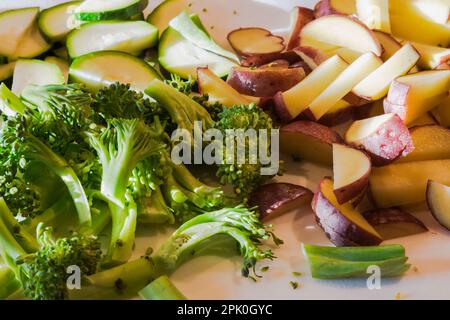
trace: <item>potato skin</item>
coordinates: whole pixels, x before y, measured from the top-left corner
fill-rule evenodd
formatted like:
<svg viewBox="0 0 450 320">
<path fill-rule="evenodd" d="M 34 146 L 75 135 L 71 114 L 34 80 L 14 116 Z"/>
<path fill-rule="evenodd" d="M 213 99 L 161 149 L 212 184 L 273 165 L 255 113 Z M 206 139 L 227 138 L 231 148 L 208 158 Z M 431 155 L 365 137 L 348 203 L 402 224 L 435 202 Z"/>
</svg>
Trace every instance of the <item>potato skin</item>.
<svg viewBox="0 0 450 320">
<path fill-rule="evenodd" d="M 300 34 L 303 27 L 310 22 L 315 19 L 314 11 L 308 8 L 298 6 L 293 9 L 296 14 L 297 20 L 296 20 L 288 40 L 287 50 L 291 50 L 299 46 L 300 42 Z"/>
<path fill-rule="evenodd" d="M 254 69 L 238 67 L 233 67 L 227 81 L 232 87 L 242 94 L 250 96 L 261 97 L 273 97 L 278 92 L 283 92 L 289 90 L 305 78 L 306 74 L 303 68 L 274 68 Z"/>
<path fill-rule="evenodd" d="M 348 130 L 345 135 L 345 139 L 350 145 L 365 151 L 371 158 L 373 166 L 384 166 L 393 162 L 399 158 L 412 152 L 414 149 L 412 138 L 408 129 L 398 115 L 394 115 L 390 120 L 382 124 L 375 132 L 361 140 L 357 141 L 351 141 L 351 137 L 348 137 Z"/>
<path fill-rule="evenodd" d="M 312 121 L 306 121 L 300 120 L 284 126 L 280 130 L 280 145 L 281 151 L 293 155 L 297 155 L 304 159 L 327 165 L 332 165 L 333 160 L 332 149 L 332 144 L 337 143 L 344 144 L 344 141 L 337 132 L 330 128 Z"/>
<path fill-rule="evenodd" d="M 266 221 L 274 218 L 303 205 L 311 202 L 314 193 L 308 189 L 298 185 L 287 183 L 271 183 L 262 186 L 253 191 L 249 199 L 249 207 L 258 206 L 261 221 Z"/>
<path fill-rule="evenodd" d="M 241 66 L 244 67 L 250 67 L 250 68 L 263 66 L 277 60 L 284 60 L 288 61 L 290 65 L 294 64 L 301 61 L 301 59 L 298 54 L 293 51 L 287 51 L 285 52 L 262 55 L 257 55 L 246 57 L 241 60 Z"/>
<path fill-rule="evenodd" d="M 372 225 L 383 238 L 384 240 L 388 240 L 407 236 L 412 235 L 423 232 L 427 232 L 428 230 L 424 223 L 415 217 L 399 208 L 395 208 L 379 209 L 371 210 L 363 213 L 363 215 L 368 222 Z M 410 225 L 409 230 L 397 228 L 393 234 L 392 231 L 383 229 L 386 226 L 390 226 L 401 225 L 399 224 Z"/>
<path fill-rule="evenodd" d="M 370 179 L 370 175 L 371 171 L 369 170 L 365 175 L 356 181 L 351 184 L 338 189 L 334 190 L 335 195 L 339 203 L 343 204 L 354 199 L 357 203 L 358 198 L 363 196 L 367 190 Z"/>
<path fill-rule="evenodd" d="M 315 195 L 312 204 L 313 211 L 315 212 L 316 221 L 323 230 L 331 242 L 337 246 L 374 246 L 379 245 L 382 241 L 382 239 L 364 230 L 356 225 L 340 212 L 339 209 L 334 207 L 331 202 L 327 199 L 323 193 L 319 190 Z"/>
</svg>

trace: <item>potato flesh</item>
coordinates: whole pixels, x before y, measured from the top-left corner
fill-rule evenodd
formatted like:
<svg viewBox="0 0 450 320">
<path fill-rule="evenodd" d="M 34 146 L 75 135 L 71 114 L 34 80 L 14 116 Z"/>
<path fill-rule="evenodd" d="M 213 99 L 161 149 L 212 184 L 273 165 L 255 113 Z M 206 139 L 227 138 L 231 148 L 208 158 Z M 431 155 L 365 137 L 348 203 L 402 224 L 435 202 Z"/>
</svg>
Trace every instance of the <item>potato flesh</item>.
<svg viewBox="0 0 450 320">
<path fill-rule="evenodd" d="M 447 228 L 450 228 L 450 210 L 449 212 L 450 204 L 450 187 L 437 183 L 434 181 L 430 183 L 427 197 L 428 203 L 433 214 L 440 223 Z"/>
<path fill-rule="evenodd" d="M 320 190 L 325 197 L 331 204 L 335 208 L 343 215 L 349 220 L 367 232 L 380 238 L 381 237 L 376 231 L 365 219 L 359 212 L 355 210 L 355 209 L 351 203 L 347 203 L 342 205 L 338 203 L 337 199 L 333 191 L 333 183 L 331 179 L 327 179 L 322 182 L 321 189 Z"/>
<path fill-rule="evenodd" d="M 291 89 L 283 93 L 283 99 L 292 116 L 295 117 L 307 108 L 312 101 L 339 76 L 339 74 L 347 68 L 348 64 L 343 59 L 338 56 L 333 56 L 333 57 L 324 62 L 302 81 Z"/>
<path fill-rule="evenodd" d="M 334 183 L 334 190 L 347 186 L 349 186 L 360 179 L 370 171 L 371 165 L 370 159 L 361 151 L 339 144 L 333 144 L 333 161 Z"/>
<path fill-rule="evenodd" d="M 319 119 L 351 91 L 355 85 L 356 85 L 382 64 L 382 61 L 372 53 L 370 52 L 363 55 L 350 65 L 315 99 L 311 103 L 309 107 L 315 118 Z"/>
<path fill-rule="evenodd" d="M 290 155 L 299 157 L 302 159 L 308 160 L 314 163 L 316 163 L 328 165 L 332 166 L 332 148 L 331 144 L 330 144 L 308 135 L 290 132 L 283 132 L 282 130 L 280 137 L 280 143 L 281 151 Z"/>
<path fill-rule="evenodd" d="M 450 159 L 450 130 L 444 128 L 436 125 L 417 127 L 411 131 L 411 135 L 415 149 L 412 153 L 403 158 L 399 159 L 398 163 L 402 163 L 416 161 Z"/>
<path fill-rule="evenodd" d="M 373 199 L 378 207 L 382 208 L 386 208 L 411 204 L 419 203 L 426 200 L 426 189 L 428 180 L 433 180 L 445 184 L 450 184 L 450 160 L 433 160 L 431 161 L 421 161 L 398 164 L 394 164 L 378 168 L 373 168 L 370 180 L 370 187 Z"/>
<path fill-rule="evenodd" d="M 281 38 L 274 36 L 268 31 L 263 29 L 257 28 L 249 28 L 245 29 L 237 30 L 231 33 L 228 39 L 234 48 L 243 54 L 265 54 L 277 52 L 281 52 L 284 48 L 283 40 Z"/>
</svg>

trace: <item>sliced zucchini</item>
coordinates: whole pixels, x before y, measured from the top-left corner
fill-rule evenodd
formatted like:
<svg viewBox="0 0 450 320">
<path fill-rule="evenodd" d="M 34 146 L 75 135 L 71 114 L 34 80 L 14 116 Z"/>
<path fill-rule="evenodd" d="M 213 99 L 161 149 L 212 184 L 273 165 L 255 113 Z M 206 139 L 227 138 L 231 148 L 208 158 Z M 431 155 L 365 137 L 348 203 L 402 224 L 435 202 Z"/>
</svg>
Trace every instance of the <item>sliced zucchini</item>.
<svg viewBox="0 0 450 320">
<path fill-rule="evenodd" d="M 155 46 L 158 40 L 158 30 L 150 24 L 144 21 L 127 21 L 123 22 L 119 21 L 104 21 L 85 24 L 80 28 L 71 32 L 67 38 L 66 44 L 70 57 L 75 58 L 92 52 L 112 50 L 124 52 L 132 54 L 138 54 L 145 49 Z"/>
<path fill-rule="evenodd" d="M 28 8 L 6 11 L 0 14 L 0 56 L 12 57 L 16 51 L 20 43 L 25 37 L 29 33 L 29 29 L 34 25 L 39 13 L 39 7 L 31 7 L 33 8 Z"/>
<path fill-rule="evenodd" d="M 203 49 L 195 45 L 187 40 L 176 31 L 170 27 L 164 32 L 160 40 L 158 51 L 159 58 L 159 62 L 164 69 L 172 73 L 176 74 L 185 79 L 197 77 L 197 68 L 202 67 L 207 67 L 220 77 L 223 77 L 227 75 L 232 67 L 236 65 L 234 62 L 224 57 Z"/>
<path fill-rule="evenodd" d="M 65 60 L 61 58 L 53 56 L 49 56 L 45 58 L 45 62 L 51 63 L 57 66 L 61 71 L 64 77 L 66 83 L 68 82 L 69 72 L 69 63 Z"/>
<path fill-rule="evenodd" d="M 8 79 L 12 77 L 14 72 L 15 64 L 15 62 L 11 62 L 9 63 L 0 65 L 0 81 L 3 81 Z"/>
<path fill-rule="evenodd" d="M 52 45 L 48 43 L 44 37 L 43 37 L 37 23 L 37 21 L 31 28 L 28 33 L 19 44 L 17 49 L 12 58 L 15 60 L 21 58 L 33 58 L 38 56 L 44 53 L 50 49 Z"/>
<path fill-rule="evenodd" d="M 71 81 L 85 84 L 90 89 L 95 91 L 100 89 L 105 86 L 118 82 L 128 84 L 134 89 L 142 91 L 147 88 L 148 84 L 155 79 L 159 79 L 158 73 L 144 61 L 129 54 L 115 51 L 102 51 L 88 54 L 75 59 L 70 68 L 69 74 Z"/>
<path fill-rule="evenodd" d="M 224 49 L 217 44 L 211 37 L 195 24 L 191 18 L 185 10 L 176 17 L 170 21 L 169 26 L 179 33 L 186 39 L 197 46 L 203 49 L 224 57 L 225 57 L 238 63 L 240 62 L 238 57 L 233 53 Z"/>
<path fill-rule="evenodd" d="M 169 25 L 169 22 L 175 17 L 185 10 L 189 10 L 189 5 L 190 1 L 186 0 L 165 0 L 153 10 L 150 14 L 147 19 L 148 22 L 157 27 L 161 34 L 166 30 Z"/>
<path fill-rule="evenodd" d="M 60 69 L 55 65 L 51 63 L 45 62 L 40 60 L 22 59 L 16 62 L 16 64 L 13 76 L 13 81 L 12 90 L 15 94 L 20 95 L 23 90 L 27 85 L 32 84 L 38 85 L 59 84 L 64 84 L 64 77 Z"/>
<path fill-rule="evenodd" d="M 118 20 L 127 20 L 133 16 L 142 12 L 148 5 L 148 0 L 86 0 L 75 10 L 75 16 L 78 20 L 85 21 Z"/>
<path fill-rule="evenodd" d="M 42 11 L 39 17 L 38 24 L 43 33 L 49 40 L 54 41 L 60 41 L 64 40 L 67 35 L 70 31 L 78 26 L 78 23 L 76 19 L 74 19 L 73 14 L 78 7 L 83 1 L 72 1 L 70 2 L 64 3 L 47 9 Z"/>
</svg>

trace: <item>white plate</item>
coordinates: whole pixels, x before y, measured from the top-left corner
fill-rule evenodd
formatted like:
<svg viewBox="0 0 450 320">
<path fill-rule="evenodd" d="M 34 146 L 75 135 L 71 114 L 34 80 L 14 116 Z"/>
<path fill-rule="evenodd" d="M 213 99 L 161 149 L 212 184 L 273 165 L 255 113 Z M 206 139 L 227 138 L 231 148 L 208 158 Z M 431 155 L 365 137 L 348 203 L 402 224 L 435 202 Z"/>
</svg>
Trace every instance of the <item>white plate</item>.
<svg viewBox="0 0 450 320">
<path fill-rule="evenodd" d="M 313 280 L 310 276 L 307 263 L 301 251 L 301 243 L 331 245 L 323 233 L 316 225 L 310 207 L 305 207 L 272 221 L 278 234 L 286 243 L 280 248 L 275 250 L 277 259 L 271 262 L 263 262 L 259 266 L 270 266 L 269 270 L 258 283 L 241 277 L 240 272 L 241 259 L 237 257 L 226 258 L 210 256 L 197 258 L 183 265 L 172 277 L 177 287 L 191 299 L 249 299 L 264 300 L 289 299 L 394 299 L 399 292 L 403 299 L 450 299 L 450 233 L 438 225 L 424 208 L 412 208 L 411 211 L 431 229 L 428 233 L 392 241 L 404 245 L 411 262 L 415 268 L 411 269 L 405 277 L 395 280 L 382 280 L 381 290 L 369 290 L 366 285 L 366 280 L 324 281 Z M 226 45 L 225 36 L 230 30 L 245 26 L 259 26 L 269 28 L 275 33 L 284 33 L 289 25 L 289 11 L 295 5 L 311 6 L 317 1 L 273 0 L 192 0 L 192 11 L 198 12 L 204 22 L 218 42 Z M 287 163 L 289 173 L 278 180 L 304 185 L 315 191 L 318 182 L 324 175 L 331 175 L 330 170 L 306 164 Z M 155 248 L 163 241 L 170 231 L 147 229 L 140 229 L 136 248 L 140 253 L 148 246 Z M 35 5 L 49 6 L 64 1 L 8 0 L 1 0 L 0 11 L 8 8 Z M 291 289 L 289 281 L 296 281 L 301 284 L 298 290 Z M 298 279 L 292 275 L 294 271 L 303 273 Z M 158 2 L 152 2 L 151 9 Z"/>
</svg>

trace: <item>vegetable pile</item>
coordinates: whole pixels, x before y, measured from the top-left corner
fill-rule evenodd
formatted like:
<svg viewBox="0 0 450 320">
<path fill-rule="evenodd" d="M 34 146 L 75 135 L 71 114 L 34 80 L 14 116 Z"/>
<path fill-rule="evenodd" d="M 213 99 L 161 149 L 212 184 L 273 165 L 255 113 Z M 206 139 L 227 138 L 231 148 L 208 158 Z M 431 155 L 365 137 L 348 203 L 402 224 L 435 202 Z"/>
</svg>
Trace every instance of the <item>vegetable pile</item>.
<svg viewBox="0 0 450 320">
<path fill-rule="evenodd" d="M 255 279 L 257 262 L 275 257 L 267 243 L 283 244 L 266 221 L 310 203 L 319 227 L 337 248 L 304 245 L 313 278 L 326 279 L 365 277 L 369 266 L 378 266 L 383 277 L 401 276 L 410 268 L 402 245 L 378 246 L 384 241 L 429 231 L 423 222 L 398 207 L 426 201 L 437 222 L 450 231 L 450 99 L 450 32 L 448 26 L 449 9 L 441 2 L 396 0 L 319 1 L 314 9 L 294 7 L 288 40 L 258 26 L 231 30 L 227 38 L 234 52 L 224 49 L 210 34 L 197 13 L 190 13 L 192 4 L 184 0 L 165 0 L 146 17 L 147 0 L 69 1 L 47 9 L 25 8 L 0 12 L 0 259 L 0 299 L 20 297 L 35 299 L 114 299 L 140 296 L 144 299 L 186 299 L 168 278 L 181 264 L 213 247 L 226 247 L 224 236 L 234 241 L 243 260 L 242 276 Z M 195 140 L 199 125 L 203 130 L 214 129 L 226 140 L 230 131 L 253 132 L 270 140 L 254 149 L 250 139 L 233 141 L 233 148 L 215 151 L 222 162 L 202 164 L 180 163 L 173 156 L 185 142 L 174 139 L 175 132 L 187 132 L 189 156 L 208 144 Z M 297 161 L 306 161 L 332 169 L 332 177 L 321 177 L 316 191 L 291 183 L 268 182 L 285 171 L 278 149 L 278 141 L 281 153 Z M 159 248 L 142 253 L 135 250 L 136 230 L 144 224 L 155 228 L 172 225 L 175 231 Z M 216 181 L 199 181 L 197 170 L 214 170 Z M 238 157 L 238 147 L 245 149 L 244 162 Z"/>
</svg>

